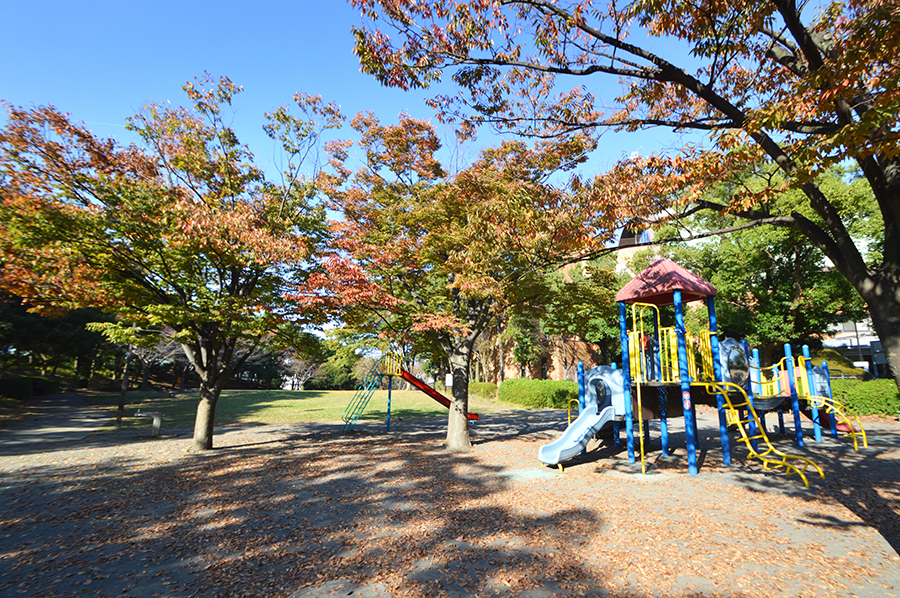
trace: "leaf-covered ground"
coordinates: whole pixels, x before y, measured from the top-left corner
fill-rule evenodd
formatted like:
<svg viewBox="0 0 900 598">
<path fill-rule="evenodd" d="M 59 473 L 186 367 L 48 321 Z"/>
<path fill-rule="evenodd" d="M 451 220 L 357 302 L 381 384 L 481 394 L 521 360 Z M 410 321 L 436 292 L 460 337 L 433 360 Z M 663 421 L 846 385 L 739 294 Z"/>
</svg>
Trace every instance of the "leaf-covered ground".
<svg viewBox="0 0 900 598">
<path fill-rule="evenodd" d="M 807 442 L 805 449 L 784 448 L 813 456 L 826 472 L 826 481 L 811 479 L 811 489 L 781 473 L 765 473 L 735 448 L 735 466 L 722 468 L 714 418 L 701 414 L 701 475 L 687 476 L 678 421 L 672 421 L 674 457 L 660 456 L 657 427 L 651 434 L 648 476 L 614 447 L 598 446 L 562 473 L 537 463 L 537 450 L 566 426 L 558 412 L 514 412 L 486 417 L 474 427 L 475 449 L 466 455 L 442 450 L 442 422 L 398 421 L 387 435 L 381 425 L 367 424 L 356 434 L 341 436 L 334 424 L 302 424 L 228 429 L 218 434 L 216 451 L 188 455 L 189 434 L 152 439 L 131 434 L 101 434 L 85 441 L 0 452 L 0 596 L 260 597 L 371 596 L 419 597 L 424 596 L 900 596 L 900 433 L 895 422 L 870 424 L 870 448 L 855 453 L 848 441 Z"/>
</svg>

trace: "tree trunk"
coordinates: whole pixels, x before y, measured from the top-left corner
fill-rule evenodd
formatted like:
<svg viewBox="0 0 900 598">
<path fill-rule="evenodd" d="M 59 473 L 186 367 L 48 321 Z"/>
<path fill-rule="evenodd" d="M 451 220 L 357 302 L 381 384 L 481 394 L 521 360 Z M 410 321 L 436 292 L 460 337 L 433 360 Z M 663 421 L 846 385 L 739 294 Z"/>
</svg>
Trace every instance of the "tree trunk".
<svg viewBox="0 0 900 598">
<path fill-rule="evenodd" d="M 469 432 L 468 407 L 468 392 L 469 370 L 471 354 L 463 348 L 452 352 L 448 351 L 448 357 L 453 378 L 452 396 L 448 419 L 448 424 L 446 444 L 447 449 L 453 451 L 468 451 L 471 447 Z"/>
<path fill-rule="evenodd" d="M 203 380 L 201 375 L 200 395 L 196 418 L 191 451 L 200 451 L 211 450 L 213 447 L 213 435 L 215 410 L 219 394 L 213 389 L 209 388 Z"/>
<path fill-rule="evenodd" d="M 900 391 L 900 277 L 884 273 L 867 293 L 863 293 L 863 297 L 866 301 L 874 329 L 882 344 L 891 375 Z"/>
<path fill-rule="evenodd" d="M 141 390 L 145 392 L 148 391 L 149 367 L 149 363 L 145 361 L 141 361 L 142 371 L 142 383 Z"/>
<path fill-rule="evenodd" d="M 116 427 L 121 427 L 124 411 L 125 400 L 129 384 L 129 365 L 131 353 L 131 346 L 129 345 L 128 351 L 125 356 L 122 375 L 116 421 Z"/>
</svg>

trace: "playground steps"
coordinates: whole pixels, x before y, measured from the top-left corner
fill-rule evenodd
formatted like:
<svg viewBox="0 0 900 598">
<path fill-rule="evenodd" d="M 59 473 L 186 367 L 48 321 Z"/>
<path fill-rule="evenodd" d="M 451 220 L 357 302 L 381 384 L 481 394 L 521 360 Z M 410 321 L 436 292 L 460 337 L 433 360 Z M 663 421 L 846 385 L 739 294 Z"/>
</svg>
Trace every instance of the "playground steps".
<svg viewBox="0 0 900 598">
<path fill-rule="evenodd" d="M 812 409 L 824 409 L 826 414 L 835 418 L 836 425 L 845 428 L 843 436 L 852 438 L 855 450 L 859 451 L 859 439 L 862 439 L 863 447 L 868 447 L 867 439 L 865 431 L 858 417 L 850 412 L 844 405 L 831 398 L 816 395 L 806 397 Z"/>
<path fill-rule="evenodd" d="M 755 410 L 743 389 L 736 384 L 725 382 L 711 382 L 709 383 L 695 383 L 695 385 L 705 386 L 711 392 L 721 394 L 724 400 L 724 405 L 731 413 L 729 419 L 736 424 L 742 440 L 748 449 L 750 458 L 759 459 L 762 463 L 765 471 L 784 469 L 788 476 L 798 474 L 808 488 L 809 483 L 805 473 L 811 465 L 824 480 L 825 476 L 821 468 L 811 460 L 801 456 L 790 455 L 775 448 L 770 442 Z M 763 441 L 767 448 L 760 453 L 753 445 L 752 440 Z M 751 423 L 755 424 L 756 432 L 751 436 L 746 427 Z M 748 418 L 741 418 L 738 409 L 746 410 Z M 732 396 L 744 397 L 736 405 Z"/>
<path fill-rule="evenodd" d="M 342 419 L 345 423 L 342 429 L 343 434 L 351 431 L 362 414 L 375 391 L 380 387 L 382 376 L 382 364 L 380 360 L 372 368 L 361 383 L 353 397 L 342 414 Z"/>
</svg>

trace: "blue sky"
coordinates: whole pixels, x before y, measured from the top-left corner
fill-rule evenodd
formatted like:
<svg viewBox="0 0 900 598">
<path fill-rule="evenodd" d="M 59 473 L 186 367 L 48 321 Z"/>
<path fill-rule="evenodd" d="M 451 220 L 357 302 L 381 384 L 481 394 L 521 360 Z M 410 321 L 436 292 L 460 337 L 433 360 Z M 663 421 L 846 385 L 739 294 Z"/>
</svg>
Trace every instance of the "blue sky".
<svg viewBox="0 0 900 598">
<path fill-rule="evenodd" d="M 264 167 L 271 159 L 272 147 L 261 131 L 264 112 L 290 101 L 296 91 L 318 94 L 341 105 L 345 115 L 372 109 L 383 122 L 394 122 L 402 111 L 420 118 L 433 118 L 433 112 L 423 104 L 429 91 L 406 92 L 382 87 L 359 70 L 350 28 L 361 19 L 344 0 L 315 0 L 237 2 L 232 0 L 209 1 L 131 0 L 30 1 L 12 0 L 3 8 L 3 23 L 0 27 L 0 99 L 19 106 L 52 104 L 88 125 L 95 133 L 128 142 L 134 140 L 124 128 L 125 119 L 151 101 L 184 103 L 181 85 L 206 71 L 216 76 L 227 76 L 245 89 L 237 99 L 234 126 L 242 140 L 250 145 Z M 661 130 L 635 134 L 607 134 L 588 170 L 608 168 L 618 157 L 638 150 L 647 153 L 673 143 L 671 133 Z M 614 84 L 610 79 L 596 79 L 597 84 Z M 482 137 L 481 144 L 489 143 L 489 138 Z"/>
</svg>

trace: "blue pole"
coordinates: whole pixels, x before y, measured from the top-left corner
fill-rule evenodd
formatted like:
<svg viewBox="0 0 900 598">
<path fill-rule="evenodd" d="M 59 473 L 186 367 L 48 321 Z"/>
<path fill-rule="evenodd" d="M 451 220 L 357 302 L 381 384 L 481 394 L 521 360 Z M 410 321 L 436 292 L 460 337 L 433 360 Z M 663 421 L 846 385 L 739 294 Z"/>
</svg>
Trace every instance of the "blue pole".
<svg viewBox="0 0 900 598">
<path fill-rule="evenodd" d="M 585 393 L 584 370 L 584 365 L 582 361 L 579 361 L 577 367 L 578 388 L 579 394 L 579 415 L 585 410 Z"/>
<path fill-rule="evenodd" d="M 827 395 L 829 399 L 833 399 L 832 390 L 830 380 L 830 373 L 827 362 L 823 361 L 822 364 L 822 368 L 825 374 Z M 832 438 L 838 438 L 836 423 L 837 425 L 835 414 L 830 412 L 829 416 Z"/>
<path fill-rule="evenodd" d="M 714 298 L 713 296 L 708 296 L 707 301 L 709 324 L 711 350 L 713 365 L 713 371 L 715 380 L 720 382 L 724 381 L 721 364 L 719 343 L 717 333 L 717 321 Z M 729 440 L 727 430 L 727 419 L 725 411 L 725 403 L 723 395 L 717 392 L 717 402 L 719 421 L 720 440 L 723 456 L 723 465 L 731 465 L 731 456 Z"/>
<path fill-rule="evenodd" d="M 620 431 L 620 427 L 618 419 L 614 417 L 613 422 L 613 436 L 614 442 L 617 447 L 621 445 Z M 613 369 L 616 369 L 617 363 L 613 362 L 610 367 Z"/>
<path fill-rule="evenodd" d="M 669 455 L 669 440 L 667 416 L 667 389 L 663 386 L 658 387 L 658 397 L 660 408 L 660 427 L 662 451 L 664 455 Z M 659 324 L 659 315 L 654 319 L 654 336 L 655 344 L 653 348 L 652 360 L 653 366 L 650 380 L 662 381 L 661 364 L 661 348 Z"/>
<path fill-rule="evenodd" d="M 802 350 L 804 358 L 807 380 L 810 396 L 814 396 L 816 393 L 809 348 L 808 345 L 803 345 Z M 814 435 L 816 442 L 822 442 L 822 434 L 820 422 L 820 412 L 818 408 L 813 408 L 812 400 L 809 400 L 808 404 L 811 411 L 814 431 Z"/>
<path fill-rule="evenodd" d="M 752 354 L 756 369 L 751 369 L 751 391 L 755 394 L 761 394 L 762 390 L 762 370 L 760 357 L 758 349 L 753 349 Z M 765 413 L 757 413 L 761 427 L 765 430 L 766 426 Z M 756 388 L 753 387 L 754 377 L 755 372 L 755 378 Z M 746 348 L 746 341 L 743 341 Z M 757 447 L 754 444 L 755 451 Z"/>
<path fill-rule="evenodd" d="M 676 323 L 676 332 L 678 345 L 677 349 L 678 353 L 680 382 L 684 412 L 685 428 L 689 470 L 689 474 L 696 475 L 698 471 L 696 453 L 696 427 L 692 402 L 690 398 L 690 382 L 687 364 L 686 332 L 684 322 L 681 290 L 675 290 L 673 294 Z"/>
<path fill-rule="evenodd" d="M 664 455 L 670 455 L 667 419 L 667 388 L 661 385 L 658 389 L 658 397 L 660 408 L 660 426 L 662 451 Z"/>
<path fill-rule="evenodd" d="M 758 351 L 754 349 L 752 353 L 752 359 L 748 359 L 750 365 L 749 376 L 750 378 L 749 383 L 748 400 L 752 406 L 755 394 L 754 389 L 754 385 L 758 388 L 760 388 L 758 384 L 760 375 Z M 751 421 L 749 424 L 749 434 L 753 439 L 749 441 L 754 451 L 758 451 L 758 442 L 755 437 L 759 434 L 757 427 L 757 422 Z M 753 409 L 759 421 L 759 425 L 765 428 L 764 415 Z M 741 343 L 742 348 L 746 354 L 750 354 L 748 342 L 744 339 Z"/>
<path fill-rule="evenodd" d="M 387 410 L 386 427 L 386 431 L 390 432 L 390 424 L 391 402 L 392 380 L 392 376 L 388 376 L 388 387 Z"/>
<path fill-rule="evenodd" d="M 626 430 L 628 459 L 630 463 L 635 463 L 635 453 L 631 391 L 630 361 L 629 354 L 629 346 L 627 333 L 626 320 L 627 309 L 625 303 L 619 302 L 620 343 L 622 348 L 623 380 L 623 390 L 625 402 L 625 422 Z"/>
<path fill-rule="evenodd" d="M 784 346 L 788 376 L 788 380 L 790 391 L 795 428 L 795 434 L 798 446 L 804 446 L 802 427 L 802 423 L 800 418 L 800 414 L 798 396 L 795 379 L 795 374 L 791 345 L 786 342 Z"/>
<path fill-rule="evenodd" d="M 584 412 L 586 407 L 585 402 L 585 393 L 586 393 L 584 377 L 584 365 L 582 361 L 578 361 L 577 371 L 579 394 L 579 415 Z M 586 446 L 581 452 L 582 455 L 586 454 Z"/>
</svg>

